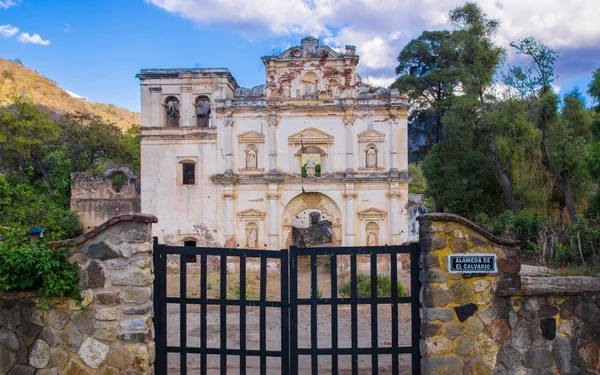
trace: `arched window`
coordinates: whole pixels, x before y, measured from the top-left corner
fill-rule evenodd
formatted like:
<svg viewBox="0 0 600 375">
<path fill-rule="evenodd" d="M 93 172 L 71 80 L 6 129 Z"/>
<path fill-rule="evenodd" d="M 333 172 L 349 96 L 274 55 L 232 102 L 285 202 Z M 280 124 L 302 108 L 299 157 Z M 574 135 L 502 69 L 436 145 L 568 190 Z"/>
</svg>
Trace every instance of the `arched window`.
<svg viewBox="0 0 600 375">
<path fill-rule="evenodd" d="M 180 106 L 179 101 L 175 96 L 170 96 L 165 99 L 166 119 L 166 127 L 179 127 L 180 121 Z"/>
<path fill-rule="evenodd" d="M 207 128 L 211 127 L 211 108 L 210 99 L 206 96 L 199 96 L 195 99 L 196 117 L 197 127 L 202 128 Z"/>
</svg>

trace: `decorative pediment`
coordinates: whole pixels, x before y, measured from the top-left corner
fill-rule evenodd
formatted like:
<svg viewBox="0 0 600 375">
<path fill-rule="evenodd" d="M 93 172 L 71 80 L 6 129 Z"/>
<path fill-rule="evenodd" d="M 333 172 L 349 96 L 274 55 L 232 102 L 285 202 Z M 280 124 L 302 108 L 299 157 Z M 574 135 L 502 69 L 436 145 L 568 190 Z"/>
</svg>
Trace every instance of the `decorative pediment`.
<svg viewBox="0 0 600 375">
<path fill-rule="evenodd" d="M 241 143 L 264 143 L 265 135 L 252 130 L 238 135 L 238 142 Z"/>
<path fill-rule="evenodd" d="M 374 143 L 379 143 L 384 142 L 385 138 L 385 134 L 381 132 L 377 131 L 373 129 L 369 129 L 367 130 L 362 132 L 358 134 L 358 138 L 359 142 L 369 143 L 373 142 Z"/>
<path fill-rule="evenodd" d="M 299 132 L 292 135 L 288 138 L 289 144 L 301 144 L 305 145 L 316 144 L 333 144 L 334 137 L 316 128 L 311 127 Z"/>
<path fill-rule="evenodd" d="M 360 219 L 372 219 L 376 218 L 379 219 L 383 219 L 386 217 L 387 213 L 384 211 L 374 208 L 370 208 L 357 213 L 358 214 Z"/>
<path fill-rule="evenodd" d="M 329 47 L 320 45 L 318 38 L 307 37 L 301 40 L 301 46 L 295 46 L 288 49 L 277 57 L 277 59 L 296 59 L 319 58 L 338 58 L 342 56 Z"/>
<path fill-rule="evenodd" d="M 238 217 L 247 219 L 248 218 L 264 219 L 264 218 L 266 214 L 263 212 L 253 209 L 248 209 L 238 213 Z"/>
</svg>

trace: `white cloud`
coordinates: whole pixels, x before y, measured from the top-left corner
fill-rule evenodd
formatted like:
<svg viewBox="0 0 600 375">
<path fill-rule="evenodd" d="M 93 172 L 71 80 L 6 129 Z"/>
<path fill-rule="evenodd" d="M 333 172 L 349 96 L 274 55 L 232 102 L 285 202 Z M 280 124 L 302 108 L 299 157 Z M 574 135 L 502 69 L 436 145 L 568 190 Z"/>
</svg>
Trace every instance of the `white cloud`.
<svg viewBox="0 0 600 375">
<path fill-rule="evenodd" d="M 67 23 L 67 24 L 64 25 L 63 31 L 66 33 L 70 32 L 71 28 L 71 25 Z"/>
<path fill-rule="evenodd" d="M 27 43 L 36 44 L 44 46 L 46 46 L 50 44 L 50 40 L 44 40 L 40 35 L 36 33 L 32 35 L 28 34 L 30 33 L 23 32 L 18 36 L 17 40 L 22 43 Z"/>
<path fill-rule="evenodd" d="M 395 77 L 385 77 L 381 78 L 369 77 L 365 77 L 363 78 L 362 79 L 363 83 L 373 86 L 378 87 L 382 87 L 386 88 L 388 87 L 395 81 Z"/>
<path fill-rule="evenodd" d="M 19 0 L 0 0 L 0 8 L 2 9 L 6 9 L 12 6 L 16 6 L 21 1 Z"/>
<path fill-rule="evenodd" d="M 1 35 L 5 38 L 9 38 L 16 34 L 19 30 L 18 28 L 8 24 L 6 25 L 0 25 L 0 35 Z"/>
<path fill-rule="evenodd" d="M 63 90 L 72 97 L 75 98 L 80 99 L 84 99 L 82 100 L 88 101 L 88 98 L 82 96 L 73 92 L 68 90 Z"/>
<path fill-rule="evenodd" d="M 294 35 L 303 36 L 308 34 L 318 36 L 327 43 L 339 46 L 346 44 L 356 45 L 361 58 L 360 70 L 363 75 L 380 79 L 393 76 L 396 63 L 395 58 L 405 44 L 424 30 L 449 28 L 448 11 L 462 4 L 464 0 L 284 0 L 145 0 L 164 10 L 203 25 L 219 25 L 235 29 L 248 37 Z M 575 0 L 568 2 L 561 0 L 478 0 L 479 4 L 488 15 L 501 21 L 501 26 L 497 36 L 497 43 L 507 47 L 510 41 L 531 36 L 555 49 L 570 50 L 589 48 L 597 49 L 600 38 L 600 24 L 598 20 L 598 0 Z"/>
</svg>

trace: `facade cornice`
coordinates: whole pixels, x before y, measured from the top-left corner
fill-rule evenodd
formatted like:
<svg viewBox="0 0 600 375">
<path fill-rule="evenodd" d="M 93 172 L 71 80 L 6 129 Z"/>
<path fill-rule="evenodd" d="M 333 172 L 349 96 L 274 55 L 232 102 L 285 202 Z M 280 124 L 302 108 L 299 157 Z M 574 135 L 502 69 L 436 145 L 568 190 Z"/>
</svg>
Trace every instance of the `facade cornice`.
<svg viewBox="0 0 600 375">
<path fill-rule="evenodd" d="M 250 175 L 230 174 L 232 175 L 219 174 L 211 176 L 212 182 L 216 184 L 229 185 L 234 184 L 245 185 L 279 183 L 277 184 L 307 185 L 316 185 L 326 183 L 365 183 L 382 182 L 391 183 L 393 182 L 402 183 L 411 181 L 407 172 L 398 173 L 398 176 L 391 176 L 385 173 L 372 174 L 361 176 L 356 174 L 347 178 L 344 173 L 338 173 L 326 175 L 322 177 L 308 178 L 303 178 L 293 175 L 285 174 L 271 175 L 267 174 L 261 175 Z"/>
</svg>

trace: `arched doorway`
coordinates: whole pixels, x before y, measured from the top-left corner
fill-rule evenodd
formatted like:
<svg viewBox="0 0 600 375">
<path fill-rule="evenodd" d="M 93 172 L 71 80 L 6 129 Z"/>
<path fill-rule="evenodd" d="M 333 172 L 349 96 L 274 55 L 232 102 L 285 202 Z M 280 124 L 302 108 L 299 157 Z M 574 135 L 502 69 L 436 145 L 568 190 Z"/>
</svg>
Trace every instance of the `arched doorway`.
<svg viewBox="0 0 600 375">
<path fill-rule="evenodd" d="M 300 227 L 302 226 L 309 227 L 311 222 L 318 212 L 319 218 L 317 224 L 325 219 L 331 223 L 331 239 L 327 246 L 341 246 L 342 237 L 341 212 L 335 201 L 327 195 L 320 193 L 313 192 L 309 193 L 302 193 L 291 199 L 284 209 L 283 216 L 283 228 L 282 237 L 285 241 L 285 248 L 294 244 L 294 239 L 292 235 L 292 229 L 295 224 Z M 298 224 L 306 219 L 309 223 Z"/>
</svg>

